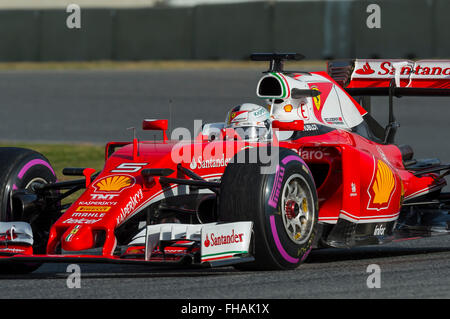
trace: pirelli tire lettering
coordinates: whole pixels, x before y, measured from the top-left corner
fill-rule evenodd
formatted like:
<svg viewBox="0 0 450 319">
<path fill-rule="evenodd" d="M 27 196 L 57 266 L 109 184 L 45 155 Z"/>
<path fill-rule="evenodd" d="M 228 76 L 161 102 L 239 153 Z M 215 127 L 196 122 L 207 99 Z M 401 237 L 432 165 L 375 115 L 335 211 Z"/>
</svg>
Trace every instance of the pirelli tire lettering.
<svg viewBox="0 0 450 319">
<path fill-rule="evenodd" d="M 256 261 L 235 266 L 241 269 L 294 269 L 307 258 L 317 234 L 318 204 L 316 189 L 312 175 L 304 160 L 294 151 L 279 147 L 279 160 L 276 164 L 275 172 L 268 174 L 261 174 L 262 163 L 232 163 L 228 165 L 222 179 L 221 198 L 219 202 L 219 220 L 231 222 L 242 221 L 250 221 L 254 222 L 252 241 L 250 246 Z M 255 149 L 244 150 L 246 158 L 253 158 Z"/>
</svg>

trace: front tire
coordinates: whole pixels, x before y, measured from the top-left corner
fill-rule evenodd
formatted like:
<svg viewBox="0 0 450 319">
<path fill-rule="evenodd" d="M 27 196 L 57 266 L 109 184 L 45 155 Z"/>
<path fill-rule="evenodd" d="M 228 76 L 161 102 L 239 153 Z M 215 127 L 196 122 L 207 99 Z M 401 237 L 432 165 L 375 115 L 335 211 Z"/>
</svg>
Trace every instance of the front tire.
<svg viewBox="0 0 450 319">
<path fill-rule="evenodd" d="M 255 262 L 236 265 L 238 269 L 270 270 L 295 269 L 305 260 L 311 250 L 314 239 L 317 233 L 318 207 L 317 194 L 313 178 L 307 166 L 298 154 L 290 150 L 281 148 L 272 149 L 279 153 L 277 163 L 271 163 L 274 169 L 271 173 L 261 171 L 268 168 L 261 160 L 259 154 L 267 154 L 269 149 L 252 148 L 243 151 L 246 159 L 257 159 L 256 163 L 238 163 L 237 158 L 243 154 L 235 156 L 234 161 L 228 165 L 222 178 L 219 202 L 219 220 L 227 222 L 246 221 L 253 221 L 253 241 Z"/>
<path fill-rule="evenodd" d="M 45 253 L 48 236 L 48 232 L 52 222 L 51 217 L 43 214 L 50 212 L 45 212 L 38 216 L 42 212 L 36 211 L 34 216 L 32 216 L 33 221 L 29 220 L 24 220 L 13 210 L 12 203 L 12 192 L 17 189 L 26 189 L 31 190 L 34 183 L 42 184 L 53 183 L 57 180 L 55 174 L 48 160 L 41 154 L 32 150 L 20 148 L 6 147 L 0 149 L 0 222 L 22 221 L 29 222 L 32 228 L 34 241 L 33 250 L 33 254 L 41 254 Z M 41 265 L 36 263 L 19 263 L 3 264 L 0 264 L 0 273 L 28 273 L 37 269 Z"/>
</svg>

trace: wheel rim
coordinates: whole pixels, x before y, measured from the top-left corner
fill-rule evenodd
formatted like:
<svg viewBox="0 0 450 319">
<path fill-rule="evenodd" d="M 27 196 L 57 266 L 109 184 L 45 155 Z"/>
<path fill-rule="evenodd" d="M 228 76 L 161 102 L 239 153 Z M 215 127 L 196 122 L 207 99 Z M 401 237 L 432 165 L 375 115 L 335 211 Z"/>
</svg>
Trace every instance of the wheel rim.
<svg viewBox="0 0 450 319">
<path fill-rule="evenodd" d="M 289 177 L 283 187 L 281 205 L 281 210 L 284 227 L 289 238 L 296 244 L 304 244 L 308 239 L 313 231 L 314 223 L 314 205 L 312 199 L 312 193 L 310 188 L 304 177 L 299 174 L 294 174 Z"/>
<path fill-rule="evenodd" d="M 25 187 L 26 190 L 33 189 L 32 186 L 35 184 L 48 184 L 48 183 L 45 179 L 40 177 L 36 177 L 29 181 Z"/>
<path fill-rule="evenodd" d="M 33 237 L 35 240 L 33 247 L 34 253 L 36 253 L 36 249 L 38 250 L 45 249 L 46 243 L 39 242 L 42 235 L 41 231 L 39 230 L 40 229 L 35 227 L 35 222 L 37 221 L 27 221 L 30 225 L 32 227 L 33 233 Z M 31 191 L 35 191 L 35 187 L 39 185 L 45 185 L 49 183 L 47 180 L 41 177 L 36 177 L 32 179 L 25 185 L 24 189 L 27 190 Z"/>
</svg>

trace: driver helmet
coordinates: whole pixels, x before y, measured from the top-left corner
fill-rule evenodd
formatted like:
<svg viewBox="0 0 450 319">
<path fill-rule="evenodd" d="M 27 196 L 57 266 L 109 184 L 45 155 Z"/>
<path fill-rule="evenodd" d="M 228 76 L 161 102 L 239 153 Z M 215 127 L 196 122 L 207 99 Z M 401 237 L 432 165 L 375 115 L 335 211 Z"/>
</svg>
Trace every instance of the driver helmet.
<svg viewBox="0 0 450 319">
<path fill-rule="evenodd" d="M 254 142 L 267 140 L 271 139 L 271 121 L 269 112 L 263 107 L 256 104 L 248 103 L 244 103 L 233 108 L 227 115 L 225 122 L 225 128 L 233 128 L 238 135 L 244 140 Z"/>
</svg>

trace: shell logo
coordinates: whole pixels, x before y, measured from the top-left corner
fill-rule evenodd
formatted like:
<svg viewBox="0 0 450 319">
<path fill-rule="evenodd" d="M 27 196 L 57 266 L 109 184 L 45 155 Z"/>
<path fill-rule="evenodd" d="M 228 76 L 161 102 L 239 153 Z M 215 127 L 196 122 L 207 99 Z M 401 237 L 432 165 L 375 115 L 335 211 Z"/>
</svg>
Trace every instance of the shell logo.
<svg viewBox="0 0 450 319">
<path fill-rule="evenodd" d="M 284 111 L 287 112 L 291 112 L 293 109 L 292 105 L 290 104 L 284 106 Z"/>
<path fill-rule="evenodd" d="M 128 188 L 134 185 L 135 184 L 135 180 L 133 177 L 125 175 L 113 175 L 115 176 L 110 176 L 103 178 L 97 182 L 93 185 L 98 191 L 111 192 L 119 192 L 126 188 Z"/>
<path fill-rule="evenodd" d="M 378 160 L 376 176 L 376 179 L 372 187 L 375 195 L 373 202 L 375 204 L 383 204 L 388 202 L 393 189 L 395 185 L 395 179 L 393 174 L 389 167 L 382 161 Z"/>
<path fill-rule="evenodd" d="M 399 206 L 399 210 L 403 204 L 404 199 L 405 195 L 405 190 L 404 185 L 402 181 L 400 181 L 401 190 L 400 195 Z"/>
<path fill-rule="evenodd" d="M 395 188 L 396 182 L 396 178 L 394 174 L 387 164 L 378 159 L 375 171 L 373 182 L 369 190 L 369 194 L 371 198 L 371 201 L 369 201 L 369 208 L 376 209 L 381 209 L 389 207 L 389 203 Z"/>
</svg>

